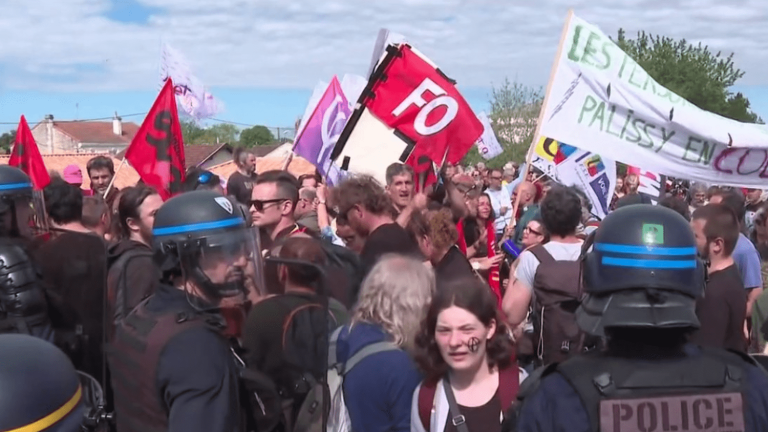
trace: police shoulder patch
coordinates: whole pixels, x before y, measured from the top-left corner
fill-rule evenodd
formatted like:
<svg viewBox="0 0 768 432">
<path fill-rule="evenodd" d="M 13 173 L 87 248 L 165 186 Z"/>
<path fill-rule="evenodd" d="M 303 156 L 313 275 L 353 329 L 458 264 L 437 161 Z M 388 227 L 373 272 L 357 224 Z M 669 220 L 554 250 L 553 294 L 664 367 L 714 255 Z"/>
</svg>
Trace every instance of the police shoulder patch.
<svg viewBox="0 0 768 432">
<path fill-rule="evenodd" d="M 684 395 L 668 395 L 652 397 L 625 399 L 608 399 L 600 401 L 600 432 L 674 431 L 707 432 L 744 432 L 745 428 L 743 399 L 741 393 L 712 393 L 710 394 Z"/>
<path fill-rule="evenodd" d="M 228 213 L 233 214 L 233 206 L 231 201 L 225 197 L 216 197 L 215 200 L 217 204 L 228 212 Z"/>
</svg>

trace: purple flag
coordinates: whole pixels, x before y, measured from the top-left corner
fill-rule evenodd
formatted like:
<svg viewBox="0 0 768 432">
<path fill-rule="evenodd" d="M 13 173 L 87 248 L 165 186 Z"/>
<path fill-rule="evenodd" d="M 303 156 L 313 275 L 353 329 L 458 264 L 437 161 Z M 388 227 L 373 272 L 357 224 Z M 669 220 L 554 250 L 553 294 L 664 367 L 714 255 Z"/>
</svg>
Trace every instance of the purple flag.
<svg viewBox="0 0 768 432">
<path fill-rule="evenodd" d="M 339 178 L 340 171 L 331 161 L 330 156 L 337 141 L 340 136 L 351 113 L 349 104 L 335 75 L 295 141 L 294 152 L 314 164 L 331 185 L 335 184 Z"/>
</svg>

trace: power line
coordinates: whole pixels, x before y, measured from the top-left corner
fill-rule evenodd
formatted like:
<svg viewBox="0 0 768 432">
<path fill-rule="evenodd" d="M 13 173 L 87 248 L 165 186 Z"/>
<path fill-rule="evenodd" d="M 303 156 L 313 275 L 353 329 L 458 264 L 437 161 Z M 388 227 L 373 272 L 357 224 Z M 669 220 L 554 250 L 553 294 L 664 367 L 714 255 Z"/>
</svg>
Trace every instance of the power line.
<svg viewBox="0 0 768 432">
<path fill-rule="evenodd" d="M 96 121 L 110 120 L 114 119 L 114 114 L 113 116 L 96 118 L 72 120 L 54 120 L 54 123 L 78 123 Z M 214 118 L 209 119 L 216 122 L 248 127 L 258 126 L 254 124 L 249 124 Z M 141 116 L 145 116 L 147 112 L 142 113 L 136 113 L 124 115 L 118 114 L 119 118 Z M 263 125 L 270 129 L 285 129 L 286 131 L 295 129 L 294 127 L 284 126 L 280 126 L 276 127 Z M 9 122 L 0 122 L 0 125 L 18 125 L 19 121 Z"/>
<path fill-rule="evenodd" d="M 88 119 L 68 120 L 54 120 L 55 123 L 76 123 L 85 122 L 106 120 L 110 120 L 114 118 L 114 115 L 109 117 L 105 117 Z M 148 114 L 145 112 L 143 113 L 136 113 L 124 115 L 119 115 L 120 118 L 127 117 L 142 116 Z M 14 122 L 0 122 L 0 125 L 18 125 L 18 121 Z"/>
<path fill-rule="evenodd" d="M 260 126 L 258 125 L 252 124 L 248 124 L 225 120 L 215 118 L 211 118 L 210 120 L 222 123 L 237 125 L 242 126 L 251 127 Z M 291 130 L 295 129 L 294 127 L 290 126 L 269 126 L 261 125 L 270 129 L 282 129 Z"/>
</svg>

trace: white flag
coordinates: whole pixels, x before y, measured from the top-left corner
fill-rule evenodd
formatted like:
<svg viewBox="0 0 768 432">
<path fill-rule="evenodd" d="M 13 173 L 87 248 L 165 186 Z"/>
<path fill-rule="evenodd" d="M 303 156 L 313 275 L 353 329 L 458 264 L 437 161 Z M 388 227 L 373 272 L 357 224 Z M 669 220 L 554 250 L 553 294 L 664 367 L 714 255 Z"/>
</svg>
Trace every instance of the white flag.
<svg viewBox="0 0 768 432">
<path fill-rule="evenodd" d="M 597 27 L 573 15 L 566 25 L 560 57 L 556 61 L 539 137 L 548 137 L 626 164 L 643 167 L 663 174 L 687 179 L 741 187 L 764 187 L 768 178 L 768 130 L 765 126 L 738 122 L 698 108 L 659 84 Z"/>
<path fill-rule="evenodd" d="M 169 76 L 173 81 L 179 105 L 188 115 L 198 121 L 215 116 L 222 108 L 221 104 L 208 92 L 203 84 L 193 75 L 187 62 L 181 53 L 167 44 L 163 44 L 161 58 L 160 76 L 161 80 L 160 85 L 161 87 Z"/>
<path fill-rule="evenodd" d="M 479 152 L 485 159 L 490 160 L 502 154 L 503 150 L 497 139 L 490 122 L 489 118 L 485 112 L 482 112 L 477 116 L 484 128 L 483 133 L 476 144 Z"/>
</svg>

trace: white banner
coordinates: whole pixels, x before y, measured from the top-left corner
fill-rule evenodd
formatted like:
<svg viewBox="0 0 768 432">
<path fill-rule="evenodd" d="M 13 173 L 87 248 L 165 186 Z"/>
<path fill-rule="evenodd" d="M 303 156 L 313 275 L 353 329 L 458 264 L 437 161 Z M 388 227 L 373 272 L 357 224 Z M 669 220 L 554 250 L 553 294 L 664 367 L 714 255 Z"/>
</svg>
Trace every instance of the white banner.
<svg viewBox="0 0 768 432">
<path fill-rule="evenodd" d="M 162 48 L 160 72 L 161 88 L 169 76 L 173 81 L 179 105 L 189 116 L 198 121 L 215 116 L 222 109 L 222 105 L 208 92 L 202 82 L 193 75 L 187 61 L 181 53 L 167 44 L 163 44 Z"/>
<path fill-rule="evenodd" d="M 503 150 L 496 137 L 489 118 L 485 112 L 482 112 L 477 116 L 484 128 L 483 133 L 476 144 L 479 152 L 486 160 L 492 159 L 502 154 Z"/>
<path fill-rule="evenodd" d="M 596 27 L 573 15 L 567 24 L 560 56 L 555 65 L 556 71 L 550 86 L 540 134 L 630 165 L 644 167 L 670 176 L 719 184 L 746 187 L 764 187 L 768 174 L 768 127 L 737 122 L 700 109 L 658 84 L 634 61 Z"/>
<path fill-rule="evenodd" d="M 542 138 L 535 147 L 532 165 L 538 168 L 549 177 L 566 186 L 576 186 L 586 194 L 592 205 L 592 213 L 602 219 L 610 212 L 610 205 L 616 185 L 616 166 L 614 161 L 603 158 L 599 155 L 550 139 Z"/>
</svg>

